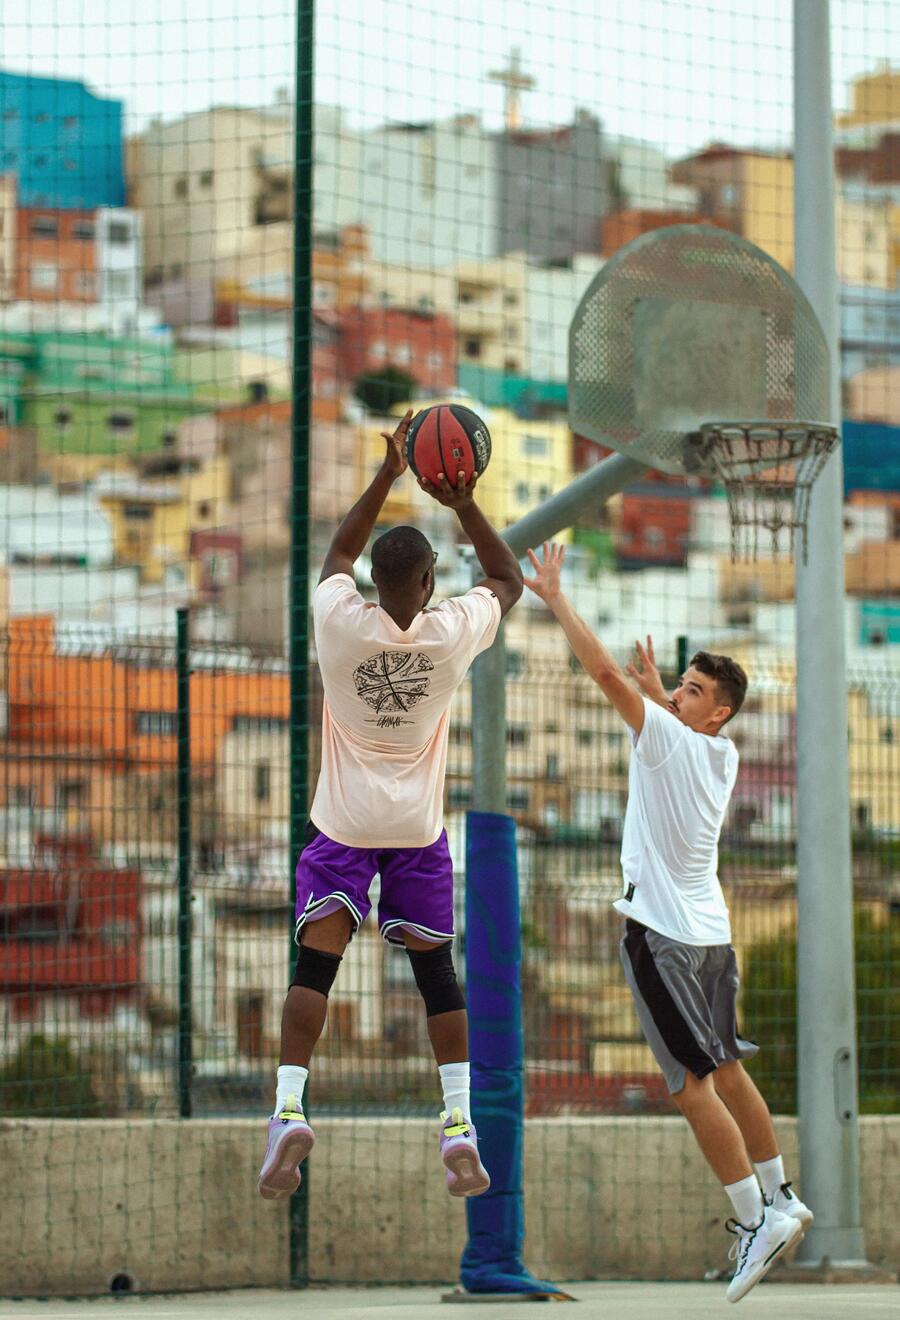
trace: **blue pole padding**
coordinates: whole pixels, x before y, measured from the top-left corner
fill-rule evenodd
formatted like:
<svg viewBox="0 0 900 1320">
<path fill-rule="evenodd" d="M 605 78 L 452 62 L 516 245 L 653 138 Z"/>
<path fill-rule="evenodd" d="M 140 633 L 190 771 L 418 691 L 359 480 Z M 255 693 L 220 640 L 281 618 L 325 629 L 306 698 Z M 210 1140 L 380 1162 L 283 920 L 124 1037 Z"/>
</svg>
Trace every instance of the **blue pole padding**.
<svg viewBox="0 0 900 1320">
<path fill-rule="evenodd" d="M 509 816 L 471 811 L 467 815 L 465 933 L 466 986 L 472 1077 L 472 1114 L 482 1159 L 492 1179 L 489 1191 L 467 1201 L 468 1241 L 461 1258 L 461 1283 L 471 1293 L 561 1293 L 555 1284 L 533 1278 L 521 1260 L 525 1232 L 523 1192 L 524 1058 L 521 1007 L 521 943 L 515 823 Z"/>
</svg>

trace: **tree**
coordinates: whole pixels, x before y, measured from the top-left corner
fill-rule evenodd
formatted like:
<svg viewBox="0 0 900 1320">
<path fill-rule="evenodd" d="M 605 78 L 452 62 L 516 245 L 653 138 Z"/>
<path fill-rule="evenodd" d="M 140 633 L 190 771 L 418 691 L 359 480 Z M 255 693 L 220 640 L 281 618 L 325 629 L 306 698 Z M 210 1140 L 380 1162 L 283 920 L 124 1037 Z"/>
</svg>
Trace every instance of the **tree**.
<svg viewBox="0 0 900 1320">
<path fill-rule="evenodd" d="M 389 365 L 382 369 L 362 375 L 355 383 L 354 394 L 369 411 L 379 414 L 387 414 L 395 407 L 411 399 L 416 386 L 414 379 L 397 367 Z"/>
<path fill-rule="evenodd" d="M 900 963 L 900 914 L 892 913 L 883 921 L 867 908 L 856 909 L 854 945 L 855 952 L 860 1105 L 861 1113 L 897 1112 L 900 1108 L 900 986 L 895 973 Z M 751 946 L 745 961 L 742 998 L 742 1030 L 748 1038 L 760 1042 L 760 1052 L 747 1066 L 775 1113 L 796 1113 L 797 1022 L 796 1017 L 797 970 L 795 938 L 782 937 L 777 940 Z"/>
<path fill-rule="evenodd" d="M 0 1113 L 28 1117 L 95 1117 L 103 1111 L 94 1089 L 91 1066 L 75 1053 L 65 1038 L 53 1040 L 38 1033 L 27 1038 L 20 1046 L 17 1052 L 0 1071 Z"/>
</svg>

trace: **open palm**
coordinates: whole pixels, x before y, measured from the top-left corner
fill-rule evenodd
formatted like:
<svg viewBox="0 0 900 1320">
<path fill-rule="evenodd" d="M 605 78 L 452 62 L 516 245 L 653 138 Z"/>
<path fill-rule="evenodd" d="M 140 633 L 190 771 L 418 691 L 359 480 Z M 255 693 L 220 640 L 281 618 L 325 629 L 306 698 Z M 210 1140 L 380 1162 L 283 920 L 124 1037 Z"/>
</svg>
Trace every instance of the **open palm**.
<svg viewBox="0 0 900 1320">
<path fill-rule="evenodd" d="M 555 543 L 545 543 L 542 548 L 543 560 L 542 562 L 531 548 L 527 550 L 528 557 L 535 571 L 535 577 L 523 577 L 524 585 L 547 603 L 561 592 L 560 575 L 565 556 L 565 547 Z"/>
</svg>

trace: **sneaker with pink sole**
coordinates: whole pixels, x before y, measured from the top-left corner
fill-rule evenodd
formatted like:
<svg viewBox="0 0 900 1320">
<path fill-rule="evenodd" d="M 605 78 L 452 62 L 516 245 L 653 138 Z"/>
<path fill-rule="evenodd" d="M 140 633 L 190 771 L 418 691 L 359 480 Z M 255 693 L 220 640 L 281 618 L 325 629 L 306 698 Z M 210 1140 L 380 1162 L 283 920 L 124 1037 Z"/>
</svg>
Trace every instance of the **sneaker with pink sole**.
<svg viewBox="0 0 900 1320">
<path fill-rule="evenodd" d="M 457 1197 L 469 1197 L 483 1194 L 490 1186 L 490 1178 L 480 1159 L 474 1125 L 465 1119 L 461 1109 L 455 1107 L 449 1115 L 445 1112 L 441 1113 L 440 1151 L 443 1163 L 447 1171 L 447 1185 L 450 1195 Z"/>
<path fill-rule="evenodd" d="M 299 1187 L 301 1180 L 299 1165 L 309 1154 L 315 1142 L 315 1137 L 294 1096 L 290 1095 L 281 1111 L 269 1121 L 267 1149 L 258 1178 L 258 1189 L 263 1199 L 279 1199 L 289 1196 Z"/>
</svg>

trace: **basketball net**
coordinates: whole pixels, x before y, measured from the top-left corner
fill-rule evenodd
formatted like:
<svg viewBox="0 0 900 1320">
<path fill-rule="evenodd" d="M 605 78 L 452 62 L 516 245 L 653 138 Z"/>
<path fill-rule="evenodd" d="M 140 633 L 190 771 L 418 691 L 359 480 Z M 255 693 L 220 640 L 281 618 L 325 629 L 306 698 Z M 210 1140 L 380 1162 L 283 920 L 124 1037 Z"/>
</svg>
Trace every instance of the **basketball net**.
<svg viewBox="0 0 900 1320">
<path fill-rule="evenodd" d="M 714 471 L 726 490 L 730 514 L 732 563 L 740 557 L 757 560 L 761 540 L 771 539 L 766 551 L 779 558 L 783 531 L 788 533 L 788 555 L 794 555 L 799 545 L 803 564 L 807 562 L 807 528 L 811 489 L 839 438 L 837 428 L 824 423 L 751 421 L 706 424 L 688 438 L 691 444 L 699 453 L 705 465 Z"/>
</svg>

